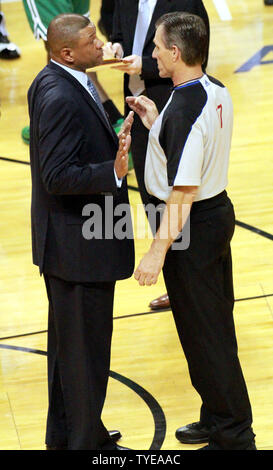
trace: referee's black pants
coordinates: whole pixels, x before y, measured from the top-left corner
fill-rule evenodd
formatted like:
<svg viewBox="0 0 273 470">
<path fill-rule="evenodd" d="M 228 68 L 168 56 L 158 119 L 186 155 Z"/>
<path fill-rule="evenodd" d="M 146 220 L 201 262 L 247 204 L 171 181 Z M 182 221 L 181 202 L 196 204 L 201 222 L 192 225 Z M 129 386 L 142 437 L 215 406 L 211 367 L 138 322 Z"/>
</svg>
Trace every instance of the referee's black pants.
<svg viewBox="0 0 273 470">
<path fill-rule="evenodd" d="M 108 433 L 101 420 L 101 415 L 105 399 L 110 365 L 110 354 L 113 325 L 113 303 L 115 283 L 72 283 L 44 274 L 49 303 L 48 332 L 48 387 L 49 401 L 46 436 L 46 444 L 51 447 L 65 447 L 69 450 L 86 450 L 113 449 L 114 445 Z"/>
<path fill-rule="evenodd" d="M 210 445 L 217 449 L 245 449 L 254 438 L 251 427 L 252 413 L 247 391 L 237 353 L 237 344 L 233 316 L 234 299 L 230 242 L 233 235 L 235 222 L 233 207 L 225 191 L 219 195 L 205 201 L 193 203 L 190 221 L 190 247 L 185 250 L 168 250 L 163 271 L 171 306 L 178 333 L 188 364 L 192 384 L 202 399 L 201 421 L 210 427 Z"/>
</svg>

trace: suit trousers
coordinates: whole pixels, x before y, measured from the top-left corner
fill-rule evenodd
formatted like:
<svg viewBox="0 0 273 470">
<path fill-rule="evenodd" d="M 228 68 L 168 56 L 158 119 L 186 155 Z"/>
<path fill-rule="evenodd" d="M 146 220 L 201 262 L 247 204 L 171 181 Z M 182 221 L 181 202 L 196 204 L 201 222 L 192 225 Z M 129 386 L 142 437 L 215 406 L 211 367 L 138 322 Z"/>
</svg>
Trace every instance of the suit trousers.
<svg viewBox="0 0 273 470">
<path fill-rule="evenodd" d="M 115 282 L 87 283 L 74 284 L 46 274 L 44 276 L 49 302 L 48 331 L 48 391 L 49 401 L 46 436 L 46 444 L 52 447 L 65 447 L 70 450 L 97 450 L 105 447 L 111 449 L 112 443 L 108 433 L 101 420 L 101 415 L 105 399 L 110 367 L 110 354 L 113 325 L 113 303 Z"/>
<path fill-rule="evenodd" d="M 235 218 L 232 204 L 225 191 L 214 198 L 194 203 L 192 207 L 190 219 L 190 246 L 184 250 L 169 250 L 166 256 L 163 273 L 179 338 L 187 361 L 192 384 L 202 399 L 201 418 L 203 423 L 210 427 L 210 445 L 217 449 L 245 449 L 254 438 L 251 427 L 252 415 L 248 394 L 238 356 L 236 336 L 233 315 L 234 298 L 233 291 L 232 263 L 230 243 L 234 230 Z"/>
</svg>

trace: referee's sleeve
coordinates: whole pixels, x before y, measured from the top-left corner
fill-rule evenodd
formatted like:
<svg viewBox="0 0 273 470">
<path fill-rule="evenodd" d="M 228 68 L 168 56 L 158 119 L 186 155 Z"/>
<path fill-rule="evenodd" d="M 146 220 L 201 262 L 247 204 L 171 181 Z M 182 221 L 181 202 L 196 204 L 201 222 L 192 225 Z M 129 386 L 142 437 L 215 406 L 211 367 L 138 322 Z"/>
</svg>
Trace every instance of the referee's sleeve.
<svg viewBox="0 0 273 470">
<path fill-rule="evenodd" d="M 160 144 L 164 151 L 167 162 L 167 174 L 169 186 L 199 186 L 201 182 L 201 174 L 203 162 L 203 138 L 201 129 L 197 122 L 187 112 L 177 112 L 167 114 L 163 119 L 159 138 Z"/>
</svg>

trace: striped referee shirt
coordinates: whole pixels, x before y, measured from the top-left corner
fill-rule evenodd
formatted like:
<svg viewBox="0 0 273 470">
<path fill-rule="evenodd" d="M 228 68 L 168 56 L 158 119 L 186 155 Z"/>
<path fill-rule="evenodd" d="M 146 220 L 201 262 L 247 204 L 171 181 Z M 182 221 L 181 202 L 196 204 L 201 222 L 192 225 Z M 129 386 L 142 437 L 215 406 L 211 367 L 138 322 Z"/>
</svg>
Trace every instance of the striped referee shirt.
<svg viewBox="0 0 273 470">
<path fill-rule="evenodd" d="M 195 201 L 211 198 L 226 189 L 228 181 L 228 174 L 229 156 L 231 143 L 233 122 L 233 108 L 230 94 L 224 85 L 212 77 L 204 75 L 200 79 L 192 80 L 174 88 L 172 93 L 166 105 L 154 123 L 150 131 L 146 157 L 145 172 L 145 183 L 148 193 L 163 201 L 167 201 L 174 186 L 199 186 Z"/>
</svg>

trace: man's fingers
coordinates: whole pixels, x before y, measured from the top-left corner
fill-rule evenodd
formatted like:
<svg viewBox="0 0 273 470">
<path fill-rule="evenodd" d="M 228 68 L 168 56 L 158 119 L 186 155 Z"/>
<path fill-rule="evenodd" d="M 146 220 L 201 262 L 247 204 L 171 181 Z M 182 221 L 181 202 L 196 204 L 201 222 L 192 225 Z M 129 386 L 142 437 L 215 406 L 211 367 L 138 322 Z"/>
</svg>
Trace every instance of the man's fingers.
<svg viewBox="0 0 273 470">
<path fill-rule="evenodd" d="M 128 133 L 130 132 L 134 119 L 134 111 L 130 111 L 128 115 L 124 121 L 123 126 L 123 133 L 129 134 Z"/>
<path fill-rule="evenodd" d="M 136 98 L 132 96 L 128 96 L 127 98 L 126 96 L 126 101 L 127 103 L 132 102 L 134 102 Z"/>
<path fill-rule="evenodd" d="M 129 106 L 132 107 L 136 105 L 136 98 L 134 97 L 126 97 L 126 101 Z"/>
<path fill-rule="evenodd" d="M 152 103 L 150 99 L 142 95 L 136 98 L 135 99 L 135 103 L 134 103 L 139 109 L 147 111 L 146 110 L 151 106 L 151 102 Z"/>
<path fill-rule="evenodd" d="M 129 102 L 127 103 L 132 110 L 137 113 L 141 112 L 140 111 L 138 107 L 134 104 L 134 101 Z"/>
<path fill-rule="evenodd" d="M 140 95 L 142 96 L 137 97 L 137 102 L 138 106 L 139 106 L 146 110 L 151 109 L 154 103 L 148 98 L 144 96 Z"/>
<path fill-rule="evenodd" d="M 123 134 L 123 136 L 120 140 L 119 150 L 122 152 L 127 153 L 130 147 L 131 143 L 131 136 L 130 134 L 126 135 Z"/>
<path fill-rule="evenodd" d="M 124 146 L 126 139 L 125 140 L 125 135 L 123 132 L 119 137 L 119 150 L 123 150 L 122 149 Z"/>
<path fill-rule="evenodd" d="M 138 98 L 130 97 L 131 98 L 126 98 L 126 101 L 129 106 L 133 111 L 137 113 L 137 114 L 142 113 L 146 111 L 146 107 L 140 102 L 139 97 Z"/>
<path fill-rule="evenodd" d="M 132 124 L 134 120 L 134 112 L 132 111 L 130 111 L 127 117 L 128 120 L 131 125 L 132 125 Z"/>
<path fill-rule="evenodd" d="M 134 278 L 138 281 L 140 285 L 144 286 L 146 285 L 148 286 L 156 284 L 158 277 L 155 273 L 153 273 L 143 272 L 141 268 L 139 267 L 135 270 L 134 274 Z"/>
<path fill-rule="evenodd" d="M 127 72 L 129 70 L 134 61 L 133 59 L 122 59 L 122 63 L 114 65 L 111 66 L 111 68 Z"/>
<path fill-rule="evenodd" d="M 156 284 L 157 280 L 157 277 L 153 275 L 150 275 L 142 273 L 135 273 L 134 276 L 141 286 L 150 286 Z"/>
<path fill-rule="evenodd" d="M 129 164 L 128 150 L 130 146 L 131 142 L 131 138 L 130 134 L 126 136 L 123 132 L 119 137 L 119 148 L 117 153 L 116 156 L 114 167 L 118 178 L 123 178 L 128 172 L 128 162 Z"/>
<path fill-rule="evenodd" d="M 128 161 L 128 151 L 130 147 L 131 143 L 131 138 L 130 134 L 126 136 L 127 135 L 123 134 L 122 135 L 119 140 L 119 149 L 117 157 L 119 160 Z"/>
<path fill-rule="evenodd" d="M 128 150 L 129 150 L 131 143 L 131 136 L 132 135 L 128 134 L 125 139 L 125 145 L 127 149 Z"/>
</svg>

